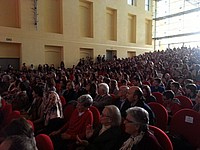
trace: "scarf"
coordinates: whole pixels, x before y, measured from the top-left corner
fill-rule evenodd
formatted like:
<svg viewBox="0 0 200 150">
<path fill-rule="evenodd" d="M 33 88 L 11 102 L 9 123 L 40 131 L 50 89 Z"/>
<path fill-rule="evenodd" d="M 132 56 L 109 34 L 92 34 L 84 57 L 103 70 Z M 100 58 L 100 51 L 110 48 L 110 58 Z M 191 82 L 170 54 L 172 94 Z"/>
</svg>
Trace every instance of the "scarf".
<svg viewBox="0 0 200 150">
<path fill-rule="evenodd" d="M 142 139 L 144 135 L 144 132 L 140 132 L 140 134 L 135 137 L 134 136 L 130 136 L 130 138 L 129 138 L 124 142 L 122 146 L 119 150 L 131 150 L 131 149 L 133 146 L 134 145 L 138 144 Z"/>
</svg>

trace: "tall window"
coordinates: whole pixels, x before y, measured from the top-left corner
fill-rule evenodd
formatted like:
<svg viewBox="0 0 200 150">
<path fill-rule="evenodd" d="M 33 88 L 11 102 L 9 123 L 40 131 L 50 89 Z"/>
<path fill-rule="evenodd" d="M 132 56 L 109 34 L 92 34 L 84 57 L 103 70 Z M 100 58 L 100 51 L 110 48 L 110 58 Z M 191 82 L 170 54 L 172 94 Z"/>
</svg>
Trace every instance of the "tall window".
<svg viewBox="0 0 200 150">
<path fill-rule="evenodd" d="M 133 5 L 136 6 L 136 0 L 127 0 L 127 2 L 129 5 Z"/>
<path fill-rule="evenodd" d="M 145 10 L 148 11 L 150 10 L 150 0 L 145 0 Z"/>
</svg>

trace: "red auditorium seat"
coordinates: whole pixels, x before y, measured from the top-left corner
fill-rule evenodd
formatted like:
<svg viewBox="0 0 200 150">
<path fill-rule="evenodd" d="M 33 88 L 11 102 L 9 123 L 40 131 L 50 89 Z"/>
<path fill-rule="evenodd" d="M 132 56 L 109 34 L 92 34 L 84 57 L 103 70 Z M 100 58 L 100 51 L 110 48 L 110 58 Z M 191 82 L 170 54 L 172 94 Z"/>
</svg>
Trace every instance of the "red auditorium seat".
<svg viewBox="0 0 200 150">
<path fill-rule="evenodd" d="M 40 134 L 35 137 L 36 141 L 36 143 L 38 150 L 54 150 L 54 147 L 52 141 L 48 135 L 44 134 Z"/>
<path fill-rule="evenodd" d="M 94 106 L 90 106 L 90 109 L 93 114 L 94 123 L 93 124 L 94 128 L 98 126 L 100 122 L 100 113 L 98 109 Z"/>
<path fill-rule="evenodd" d="M 177 113 L 175 113 L 171 120 L 170 125 L 170 134 L 174 135 L 178 135 L 186 139 L 192 146 L 200 148 L 200 114 L 197 112 L 191 109 L 185 109 L 187 108 L 179 110 Z"/>
<path fill-rule="evenodd" d="M 154 113 L 155 115 L 156 120 L 156 124 L 155 126 L 163 130 L 164 131 L 166 131 L 167 127 L 168 119 L 168 113 L 165 107 L 160 104 L 156 102 L 152 102 L 148 103 L 148 104 Z"/>
<path fill-rule="evenodd" d="M 188 97 L 184 96 L 176 96 L 175 98 L 179 99 L 179 100 L 181 103 L 181 107 L 184 108 L 190 108 L 190 110 L 193 106 L 193 103 L 192 102 Z"/>
<path fill-rule="evenodd" d="M 72 104 L 68 104 L 64 107 L 63 112 L 64 118 L 64 122 L 70 121 L 69 120 L 72 114 L 76 107 Z"/>
<path fill-rule="evenodd" d="M 163 150 L 173 150 L 173 146 L 171 141 L 167 134 L 165 132 L 158 128 L 154 126 L 149 125 L 149 128 L 150 130 L 154 135 L 157 139 L 161 146 L 162 146 Z"/>
<path fill-rule="evenodd" d="M 163 104 L 163 97 L 162 93 L 158 92 L 152 92 L 152 95 L 155 96 L 158 103 Z"/>
</svg>

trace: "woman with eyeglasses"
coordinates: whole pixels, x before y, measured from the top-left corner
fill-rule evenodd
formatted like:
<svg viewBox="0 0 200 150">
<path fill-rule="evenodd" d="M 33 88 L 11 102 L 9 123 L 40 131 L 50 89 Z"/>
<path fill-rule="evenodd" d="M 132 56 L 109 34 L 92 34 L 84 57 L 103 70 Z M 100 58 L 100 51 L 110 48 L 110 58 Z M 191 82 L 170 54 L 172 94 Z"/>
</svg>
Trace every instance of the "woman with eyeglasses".
<svg viewBox="0 0 200 150">
<path fill-rule="evenodd" d="M 112 105 L 107 105 L 103 110 L 100 119 L 100 126 L 96 129 L 95 130 L 91 127 L 93 126 L 88 126 L 86 130 L 86 136 L 87 140 L 84 140 L 80 139 L 77 135 L 77 141 L 82 147 L 78 149 L 91 150 L 119 150 L 119 148 L 122 143 L 123 142 L 120 143 L 122 135 L 121 126 L 120 128 L 121 122 L 121 115 L 119 110 L 116 106 Z"/>
<path fill-rule="evenodd" d="M 148 112 L 144 109 L 140 107 L 131 107 L 126 111 L 127 113 L 127 115 L 124 121 L 125 127 L 125 132 L 129 134 L 129 138 L 125 141 L 119 150 L 160 150 L 162 149 L 155 136 L 150 132 L 148 127 L 149 121 L 149 117 Z"/>
</svg>

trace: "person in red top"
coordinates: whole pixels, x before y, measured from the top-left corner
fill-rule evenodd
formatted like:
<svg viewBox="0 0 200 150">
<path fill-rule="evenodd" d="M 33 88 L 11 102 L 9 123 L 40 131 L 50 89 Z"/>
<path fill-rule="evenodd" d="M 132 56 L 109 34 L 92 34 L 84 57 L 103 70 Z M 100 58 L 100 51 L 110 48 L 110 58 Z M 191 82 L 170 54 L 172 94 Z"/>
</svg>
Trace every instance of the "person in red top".
<svg viewBox="0 0 200 150">
<path fill-rule="evenodd" d="M 92 105 L 93 101 L 92 97 L 88 94 L 87 94 L 80 96 L 77 101 L 77 107 L 72 114 L 72 115 L 69 121 L 60 129 L 51 133 L 50 136 L 54 144 L 55 150 L 70 149 L 74 149 L 76 145 L 76 136 L 78 135 L 80 138 L 85 139 L 86 127 L 89 125 L 93 125 L 93 115 L 89 108 Z"/>
</svg>

